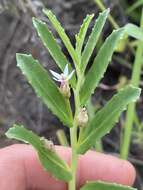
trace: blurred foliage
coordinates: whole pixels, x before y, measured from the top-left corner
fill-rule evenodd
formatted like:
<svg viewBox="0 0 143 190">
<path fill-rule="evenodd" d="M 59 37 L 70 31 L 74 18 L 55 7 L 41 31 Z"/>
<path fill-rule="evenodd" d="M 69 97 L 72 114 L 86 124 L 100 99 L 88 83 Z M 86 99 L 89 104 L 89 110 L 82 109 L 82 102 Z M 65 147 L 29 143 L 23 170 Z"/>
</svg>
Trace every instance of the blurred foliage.
<svg viewBox="0 0 143 190">
<path fill-rule="evenodd" d="M 38 0 L 32 0 L 34 1 L 30 0 L 1 0 L 0 5 L 0 13 L 1 13 L 8 10 L 9 12 L 10 10 L 11 14 L 19 15 L 19 12 L 23 11 L 21 12 L 25 13 L 30 12 L 30 14 L 34 16 L 35 15 L 37 15 L 38 8 L 42 8 L 43 6 L 43 2 Z"/>
</svg>

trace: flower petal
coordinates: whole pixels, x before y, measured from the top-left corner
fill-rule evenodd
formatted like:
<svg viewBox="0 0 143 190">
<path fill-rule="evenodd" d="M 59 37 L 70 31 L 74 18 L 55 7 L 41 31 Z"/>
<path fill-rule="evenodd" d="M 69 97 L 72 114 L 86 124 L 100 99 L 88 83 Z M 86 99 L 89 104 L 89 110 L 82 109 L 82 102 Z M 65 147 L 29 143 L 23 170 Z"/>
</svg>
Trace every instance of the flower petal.
<svg viewBox="0 0 143 190">
<path fill-rule="evenodd" d="M 63 73 L 66 78 L 68 75 L 68 71 L 69 73 L 68 69 L 68 65 L 67 63 L 64 69 L 64 72 Z"/>
<path fill-rule="evenodd" d="M 54 77 L 60 80 L 61 79 L 61 75 L 56 72 L 55 72 L 51 70 L 49 70 Z"/>
<path fill-rule="evenodd" d="M 54 77 L 53 78 L 54 80 L 60 82 L 61 82 L 61 80 Z"/>
<path fill-rule="evenodd" d="M 72 77 L 75 71 L 74 69 L 68 76 L 67 78 L 69 81 Z"/>
</svg>

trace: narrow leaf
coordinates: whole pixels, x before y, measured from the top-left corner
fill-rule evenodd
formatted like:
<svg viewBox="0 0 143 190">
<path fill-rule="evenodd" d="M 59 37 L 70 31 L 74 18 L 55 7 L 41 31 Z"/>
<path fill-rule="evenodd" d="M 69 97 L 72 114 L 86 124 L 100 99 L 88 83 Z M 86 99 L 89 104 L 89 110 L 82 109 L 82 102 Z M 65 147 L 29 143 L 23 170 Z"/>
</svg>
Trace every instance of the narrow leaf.
<svg viewBox="0 0 143 190">
<path fill-rule="evenodd" d="M 93 51 L 95 47 L 100 35 L 102 30 L 107 18 L 109 13 L 109 9 L 108 9 L 103 12 L 99 14 L 99 16 L 96 21 L 88 40 L 83 52 L 81 62 L 81 69 L 84 73 L 84 71 L 87 65 Z"/>
<path fill-rule="evenodd" d="M 125 27 L 125 32 L 130 36 L 136 39 L 143 41 L 143 29 L 133 24 L 130 23 L 126 25 L 125 25 L 124 29 Z"/>
<path fill-rule="evenodd" d="M 61 50 L 60 46 L 58 44 L 55 39 L 53 35 L 48 28 L 48 26 L 43 22 L 38 19 L 34 18 L 33 19 L 33 24 L 37 31 L 37 32 L 43 43 L 48 50 L 50 54 L 53 58 L 58 66 L 63 72 L 65 67 L 68 63 L 68 66 L 70 69 L 71 72 L 72 68 L 70 64 Z M 75 77 L 72 77 L 71 84 L 72 82 L 72 86 L 75 86 Z"/>
<path fill-rule="evenodd" d="M 74 62 L 75 63 L 79 64 L 78 63 L 78 57 L 75 50 L 72 45 L 70 40 L 65 32 L 63 28 L 55 16 L 52 12 L 51 10 L 45 9 L 43 11 L 44 13 L 49 19 L 55 29 L 59 35 L 68 51 Z"/>
<path fill-rule="evenodd" d="M 87 15 L 83 22 L 83 24 L 81 25 L 79 33 L 76 35 L 76 50 L 79 55 L 81 53 L 84 41 L 88 28 L 89 25 L 91 21 L 94 16 L 94 14 L 90 14 L 92 15 Z"/>
<path fill-rule="evenodd" d="M 128 86 L 124 89 L 119 91 L 103 108 L 97 112 L 89 124 L 85 129 L 78 143 L 78 153 L 84 153 L 90 148 L 94 145 L 95 141 L 97 141 L 110 131 L 113 127 L 114 125 L 117 121 L 122 111 L 126 109 L 127 105 L 132 102 L 137 100 L 140 94 L 141 90 L 130 85 L 131 86 Z"/>
<path fill-rule="evenodd" d="M 136 189 L 131 187 L 118 184 L 113 183 L 109 183 L 100 181 L 95 181 L 97 182 L 89 182 L 79 190 L 138 190 Z"/>
<path fill-rule="evenodd" d="M 47 145 L 47 148 L 44 140 L 41 139 L 35 134 L 31 131 L 28 130 L 22 126 L 16 125 L 15 125 L 7 131 L 6 135 L 8 138 L 12 138 L 23 141 L 32 145 L 37 152 L 42 165 L 46 171 L 48 171 L 57 178 L 61 180 L 68 181 L 72 179 L 72 177 L 70 169 L 68 165 L 62 160 L 60 158 L 57 154 L 55 150 L 49 149 Z"/>
<path fill-rule="evenodd" d="M 82 105 L 86 104 L 87 100 L 89 99 L 91 95 L 94 91 L 102 77 L 103 77 L 104 73 L 106 70 L 108 65 L 111 60 L 113 54 L 118 44 L 118 43 L 122 38 L 126 29 L 122 28 L 121 29 L 113 31 L 112 33 L 106 40 L 100 49 L 95 59 L 94 60 L 92 65 L 90 69 L 85 77 L 85 81 L 84 82 L 80 93 L 81 103 Z"/>
<path fill-rule="evenodd" d="M 17 64 L 23 73 L 27 78 L 29 82 L 32 86 L 37 94 L 37 96 L 41 98 L 42 100 L 53 113 L 54 114 L 66 125 L 71 127 L 72 125 L 72 115 L 69 103 L 63 96 L 60 92 L 58 88 L 55 83 L 51 80 L 46 70 L 42 67 L 37 60 L 36 60 L 30 55 L 21 54 L 17 54 L 16 59 L 17 57 Z"/>
</svg>

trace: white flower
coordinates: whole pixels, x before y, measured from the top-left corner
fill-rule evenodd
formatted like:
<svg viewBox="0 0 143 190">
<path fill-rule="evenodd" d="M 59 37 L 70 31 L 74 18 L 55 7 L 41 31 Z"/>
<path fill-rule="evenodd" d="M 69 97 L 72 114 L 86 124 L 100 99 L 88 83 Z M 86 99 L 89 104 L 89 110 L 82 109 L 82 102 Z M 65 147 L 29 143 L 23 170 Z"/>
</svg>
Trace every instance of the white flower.
<svg viewBox="0 0 143 190">
<path fill-rule="evenodd" d="M 69 82 L 68 82 L 72 77 L 75 71 L 74 69 L 71 73 L 69 73 L 68 64 L 67 64 L 64 69 L 64 72 L 60 74 L 51 70 L 50 71 L 53 76 L 53 79 L 56 81 L 60 82 L 60 91 L 63 95 L 64 97 L 69 98 L 70 98 L 71 93 L 70 92 Z"/>
<path fill-rule="evenodd" d="M 68 64 L 67 64 L 64 69 L 64 72 L 60 74 L 52 70 L 50 70 L 51 74 L 53 75 L 53 79 L 56 81 L 61 82 L 61 85 L 63 85 L 69 81 L 72 77 L 75 71 L 74 69 L 71 73 L 69 73 Z"/>
</svg>

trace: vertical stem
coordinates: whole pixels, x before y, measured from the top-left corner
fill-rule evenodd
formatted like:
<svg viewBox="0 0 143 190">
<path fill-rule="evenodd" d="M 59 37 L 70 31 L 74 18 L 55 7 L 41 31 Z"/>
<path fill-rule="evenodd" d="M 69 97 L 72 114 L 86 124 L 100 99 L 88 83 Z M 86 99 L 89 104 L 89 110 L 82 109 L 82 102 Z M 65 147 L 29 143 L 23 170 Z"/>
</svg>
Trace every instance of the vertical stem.
<svg viewBox="0 0 143 190">
<path fill-rule="evenodd" d="M 72 179 L 69 183 L 69 190 L 76 190 L 76 175 L 77 161 L 78 157 L 76 151 L 77 135 L 76 130 L 77 132 L 76 127 L 76 126 L 74 123 L 73 128 L 70 129 L 71 146 L 72 148 L 72 160 L 71 167 L 72 175 Z"/>
<path fill-rule="evenodd" d="M 127 159 L 129 152 L 131 138 L 133 122 L 134 118 L 135 106 L 136 105 L 135 103 L 131 103 L 128 107 L 127 111 L 127 115 L 126 117 L 124 133 L 123 137 L 123 141 L 121 147 L 121 158 L 126 159 Z M 143 42 L 139 40 L 136 52 L 135 60 L 133 70 L 131 82 L 131 84 L 137 87 L 139 86 L 140 77 L 141 73 L 142 60 L 143 52 Z M 141 28 L 143 28 L 143 12 L 142 10 L 141 23 Z"/>
<path fill-rule="evenodd" d="M 77 116 L 79 112 L 80 108 L 80 101 L 79 94 L 81 82 L 81 78 L 79 73 L 77 71 L 78 79 L 77 86 L 75 92 L 74 90 L 75 106 L 75 114 L 74 119 L 73 126 L 70 130 L 71 148 L 72 146 L 72 161 L 71 166 L 72 174 L 73 178 L 72 179 L 69 183 L 69 190 L 76 190 L 76 174 L 77 164 L 78 156 L 76 151 L 77 141 L 77 129 L 78 125 L 77 120 Z"/>
<path fill-rule="evenodd" d="M 103 152 L 102 140 L 101 139 L 95 142 L 95 150 L 98 152 Z"/>
<path fill-rule="evenodd" d="M 56 134 L 59 142 L 61 144 L 59 145 L 65 146 L 69 146 L 69 144 L 65 133 L 64 130 L 60 129 L 59 129 Z"/>
</svg>

